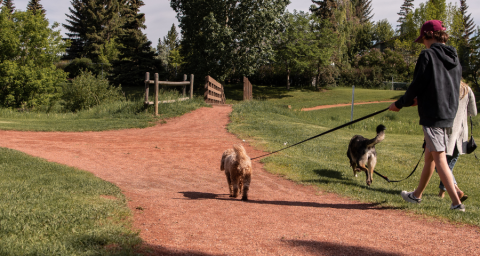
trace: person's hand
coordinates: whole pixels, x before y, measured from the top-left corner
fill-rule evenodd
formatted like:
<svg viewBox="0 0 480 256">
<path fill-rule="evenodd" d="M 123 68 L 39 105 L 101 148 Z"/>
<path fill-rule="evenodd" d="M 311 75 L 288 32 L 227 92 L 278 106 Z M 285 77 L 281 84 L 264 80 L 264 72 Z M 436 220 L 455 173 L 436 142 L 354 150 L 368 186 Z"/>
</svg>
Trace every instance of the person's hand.
<svg viewBox="0 0 480 256">
<path fill-rule="evenodd" d="M 394 102 L 389 106 L 389 110 L 391 111 L 398 112 L 400 111 L 400 109 L 396 107 L 395 102 Z"/>
<path fill-rule="evenodd" d="M 414 99 L 414 103 L 410 106 L 414 107 L 412 106 L 417 106 L 418 105 L 417 98 L 416 96 Z"/>
</svg>

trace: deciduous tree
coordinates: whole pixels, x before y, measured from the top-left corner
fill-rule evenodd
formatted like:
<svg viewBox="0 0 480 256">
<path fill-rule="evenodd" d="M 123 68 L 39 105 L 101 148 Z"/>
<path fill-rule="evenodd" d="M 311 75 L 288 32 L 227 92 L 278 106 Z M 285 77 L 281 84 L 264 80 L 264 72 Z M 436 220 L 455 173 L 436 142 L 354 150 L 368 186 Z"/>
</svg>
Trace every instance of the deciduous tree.
<svg viewBox="0 0 480 256">
<path fill-rule="evenodd" d="M 61 55 L 65 51 L 66 43 L 61 38 L 59 30 L 54 30 L 59 26 L 56 22 L 53 27 L 49 27 L 49 22 L 41 15 L 35 15 L 31 12 L 16 11 L 12 15 L 7 7 L 2 7 L 0 14 L 0 55 L 0 104 L 5 107 L 18 107 L 22 106 L 31 107 L 48 104 L 52 103 L 60 95 L 59 84 L 66 80 L 66 73 L 62 70 L 55 67 L 54 62 L 58 61 Z"/>
<path fill-rule="evenodd" d="M 231 0 L 222 1 L 206 0 L 191 1 L 187 0 L 171 0 L 171 7 L 176 11 L 182 33 L 181 46 L 181 55 L 186 57 L 185 72 L 199 74 L 200 76 L 209 75 L 223 82 L 228 75 L 237 74 L 247 76 L 253 74 L 258 67 L 273 57 L 272 41 L 277 34 L 282 24 L 279 20 L 290 0 L 266 0 L 262 1 L 250 0 L 243 1 Z"/>
</svg>

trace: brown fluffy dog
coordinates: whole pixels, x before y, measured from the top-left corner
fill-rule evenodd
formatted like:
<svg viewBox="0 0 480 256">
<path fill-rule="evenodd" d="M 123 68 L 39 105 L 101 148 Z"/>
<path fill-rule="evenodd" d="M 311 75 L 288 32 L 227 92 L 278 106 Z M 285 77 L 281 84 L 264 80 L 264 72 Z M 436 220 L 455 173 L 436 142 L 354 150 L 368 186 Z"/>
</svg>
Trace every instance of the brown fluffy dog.
<svg viewBox="0 0 480 256">
<path fill-rule="evenodd" d="M 369 187 L 373 180 L 373 173 L 377 160 L 375 145 L 380 142 L 385 138 L 385 126 L 381 125 L 376 127 L 377 136 L 374 138 L 369 140 L 360 135 L 353 136 L 349 144 L 348 148 L 347 155 L 350 161 L 350 164 L 353 170 L 354 176 L 357 177 L 357 172 L 365 171 L 366 175 L 366 183 Z"/>
<path fill-rule="evenodd" d="M 220 169 L 225 171 L 229 188 L 230 193 L 230 197 L 236 198 L 238 194 L 243 192 L 241 200 L 245 201 L 248 200 L 248 192 L 251 180 L 252 170 L 250 157 L 246 153 L 245 149 L 240 145 L 233 145 L 233 149 L 229 149 L 225 151 L 222 156 Z"/>
</svg>

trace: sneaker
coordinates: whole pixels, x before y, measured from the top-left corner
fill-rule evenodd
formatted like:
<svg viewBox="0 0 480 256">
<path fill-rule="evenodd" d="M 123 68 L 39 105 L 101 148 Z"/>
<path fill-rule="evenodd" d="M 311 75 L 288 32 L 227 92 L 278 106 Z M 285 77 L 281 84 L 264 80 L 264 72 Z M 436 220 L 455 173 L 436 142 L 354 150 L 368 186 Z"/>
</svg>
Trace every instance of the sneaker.
<svg viewBox="0 0 480 256">
<path fill-rule="evenodd" d="M 413 195 L 413 192 L 402 191 L 401 194 L 402 198 L 406 201 L 412 203 L 420 203 L 422 200 L 423 199 L 417 198 Z"/>
<path fill-rule="evenodd" d="M 455 210 L 465 212 L 465 205 L 461 204 L 455 206 L 451 205 L 450 209 L 453 210 Z"/>
</svg>

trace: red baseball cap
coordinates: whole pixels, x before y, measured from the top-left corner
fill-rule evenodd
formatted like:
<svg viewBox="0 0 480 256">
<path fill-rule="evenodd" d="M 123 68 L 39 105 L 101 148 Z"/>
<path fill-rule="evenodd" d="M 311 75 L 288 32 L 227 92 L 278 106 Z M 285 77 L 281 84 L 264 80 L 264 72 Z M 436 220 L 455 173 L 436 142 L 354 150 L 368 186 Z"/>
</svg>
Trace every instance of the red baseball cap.
<svg viewBox="0 0 480 256">
<path fill-rule="evenodd" d="M 446 30 L 446 28 L 442 26 L 442 21 L 438 20 L 429 20 L 424 23 L 421 28 L 420 35 L 415 41 L 415 42 L 419 43 L 423 43 L 423 37 L 425 34 L 425 32 L 444 31 Z"/>
</svg>

